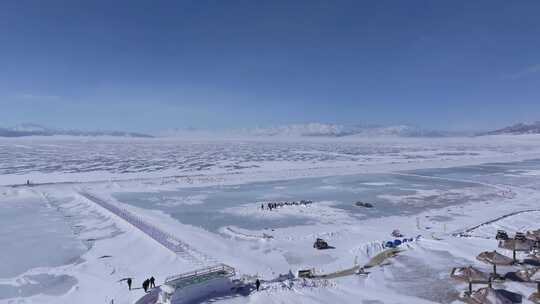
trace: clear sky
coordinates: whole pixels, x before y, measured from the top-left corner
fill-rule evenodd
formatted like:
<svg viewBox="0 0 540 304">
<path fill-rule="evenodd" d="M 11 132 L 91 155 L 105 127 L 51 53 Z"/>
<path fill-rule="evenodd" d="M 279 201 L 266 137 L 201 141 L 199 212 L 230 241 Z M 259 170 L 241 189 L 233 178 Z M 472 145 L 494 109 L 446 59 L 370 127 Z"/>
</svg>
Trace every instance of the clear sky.
<svg viewBox="0 0 540 304">
<path fill-rule="evenodd" d="M 487 129 L 521 121 L 540 120 L 540 1 L 534 0 L 370 1 L 203 1 L 174 1 L 144 0 L 109 1 L 1 0 L 0 5 L 0 126 L 29 122 L 64 128 L 152 131 L 178 127 L 217 128 L 237 128 L 310 122 L 395 124 L 406 123 L 428 128 L 457 130 Z"/>
</svg>

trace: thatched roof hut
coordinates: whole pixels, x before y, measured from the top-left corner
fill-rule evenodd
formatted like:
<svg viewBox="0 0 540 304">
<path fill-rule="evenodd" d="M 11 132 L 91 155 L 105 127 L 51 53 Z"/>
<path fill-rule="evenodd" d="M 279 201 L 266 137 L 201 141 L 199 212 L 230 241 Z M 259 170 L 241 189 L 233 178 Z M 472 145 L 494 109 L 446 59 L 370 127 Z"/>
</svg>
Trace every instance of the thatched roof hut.
<svg viewBox="0 0 540 304">
<path fill-rule="evenodd" d="M 539 292 L 535 292 L 531 294 L 528 299 L 530 299 L 528 300 L 534 303 L 540 303 L 540 294 Z"/>
<path fill-rule="evenodd" d="M 513 281 L 522 282 L 534 282 L 539 279 L 540 279 L 540 271 L 538 271 L 538 268 L 531 268 L 527 269 L 522 269 L 514 272 L 510 272 L 505 275 L 505 278 Z"/>
<path fill-rule="evenodd" d="M 513 304 L 515 299 L 512 299 L 515 294 L 501 290 L 497 290 L 490 287 L 484 287 L 486 288 L 481 288 L 475 291 L 468 297 L 464 300 L 468 303 L 475 304 Z"/>
<path fill-rule="evenodd" d="M 487 283 L 489 280 L 489 274 L 485 273 L 478 269 L 471 266 L 466 267 L 461 267 L 453 268 L 451 272 L 450 277 L 454 279 L 466 282 L 473 282 L 480 283 L 482 282 Z"/>
<path fill-rule="evenodd" d="M 501 254 L 496 251 L 489 252 L 487 251 L 481 253 L 477 256 L 477 260 L 493 265 L 493 274 L 496 278 L 497 277 L 496 266 L 499 265 L 510 265 L 514 264 L 514 260 L 513 259 Z"/>
<path fill-rule="evenodd" d="M 491 264 L 500 265 L 511 265 L 515 262 L 512 259 L 504 255 L 499 253 L 496 251 L 488 251 L 480 253 L 477 257 L 477 260 L 487 263 Z"/>
<path fill-rule="evenodd" d="M 540 280 L 537 280 L 537 291 L 531 294 L 528 299 L 532 302 L 535 303 L 540 303 Z"/>
<path fill-rule="evenodd" d="M 532 231 L 527 231 L 525 236 L 526 236 L 527 239 L 533 241 L 540 241 L 540 229 Z"/>
<path fill-rule="evenodd" d="M 524 251 L 529 251 L 534 245 L 534 241 L 528 240 L 529 239 L 525 240 L 507 239 L 509 240 L 500 240 L 498 246 L 500 248 L 509 250 Z"/>
<path fill-rule="evenodd" d="M 529 273 L 530 273 L 529 277 L 529 281 L 534 282 L 540 282 L 540 268 L 533 268 L 535 269 L 531 269 Z"/>
</svg>

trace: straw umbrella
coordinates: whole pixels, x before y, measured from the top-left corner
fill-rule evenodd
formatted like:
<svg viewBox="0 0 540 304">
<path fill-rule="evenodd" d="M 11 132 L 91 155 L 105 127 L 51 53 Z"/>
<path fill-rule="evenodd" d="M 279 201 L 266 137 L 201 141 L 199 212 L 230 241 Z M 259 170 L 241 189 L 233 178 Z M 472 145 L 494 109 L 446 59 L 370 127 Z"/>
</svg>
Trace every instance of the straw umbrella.
<svg viewBox="0 0 540 304">
<path fill-rule="evenodd" d="M 472 283 L 485 283 L 489 281 L 489 275 L 471 266 L 467 267 L 459 267 L 453 268 L 451 272 L 450 277 L 456 280 L 463 281 L 468 283 L 469 290 L 469 294 L 472 294 Z"/>
<path fill-rule="evenodd" d="M 537 268 L 537 270 L 530 278 L 530 280 L 536 282 L 537 286 L 537 288 L 536 292 L 532 293 L 529 298 L 529 300 L 535 303 L 540 303 L 540 272 Z"/>
<path fill-rule="evenodd" d="M 475 304 L 511 304 L 514 302 L 507 297 L 501 292 L 490 287 L 486 287 L 480 289 L 473 292 L 469 298 L 471 300 L 468 302 Z"/>
<path fill-rule="evenodd" d="M 526 238 L 530 240 L 535 242 L 539 242 L 540 240 L 540 229 L 533 231 L 527 231 L 526 234 Z"/>
<path fill-rule="evenodd" d="M 533 231 L 527 231 L 526 236 L 526 238 L 532 242 L 533 242 L 533 246 L 534 246 L 538 247 L 540 244 L 540 229 Z"/>
<path fill-rule="evenodd" d="M 528 239 L 524 241 L 520 240 L 510 239 L 506 240 L 503 240 L 499 241 L 498 247 L 503 249 L 512 250 L 513 254 L 513 258 L 514 262 L 517 262 L 516 256 L 516 252 L 519 251 L 528 251 L 533 247 L 534 243 L 534 242 Z"/>
<path fill-rule="evenodd" d="M 498 277 L 496 270 L 496 266 L 499 265 L 511 265 L 515 262 L 510 258 L 495 251 L 490 252 L 486 251 L 481 253 L 477 256 L 477 260 L 493 265 L 493 277 Z"/>
<path fill-rule="evenodd" d="M 453 268 L 450 274 L 451 278 L 462 281 L 469 282 L 467 281 L 482 282 L 487 282 L 489 279 L 489 275 L 474 267 L 470 266 L 466 267 L 461 267 Z"/>
<path fill-rule="evenodd" d="M 505 278 L 513 281 L 524 282 L 534 282 L 533 276 L 537 275 L 538 271 L 538 269 L 534 268 L 525 268 L 527 269 L 522 269 L 514 272 L 510 272 L 505 275 Z"/>
<path fill-rule="evenodd" d="M 535 303 L 540 303 L 540 287 L 538 287 L 538 291 L 535 292 L 530 295 L 528 299 L 532 302 Z M 539 284 L 540 286 L 540 283 Z"/>
</svg>

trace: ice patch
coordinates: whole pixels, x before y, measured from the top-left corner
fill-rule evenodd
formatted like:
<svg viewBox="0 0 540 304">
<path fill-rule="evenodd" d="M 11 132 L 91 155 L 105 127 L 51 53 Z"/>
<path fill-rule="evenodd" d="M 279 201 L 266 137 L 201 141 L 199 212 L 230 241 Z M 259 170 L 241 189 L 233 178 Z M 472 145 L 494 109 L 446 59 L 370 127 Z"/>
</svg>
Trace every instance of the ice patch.
<svg viewBox="0 0 540 304">
<path fill-rule="evenodd" d="M 531 176 L 540 176 L 540 170 L 529 170 L 521 173 L 522 175 Z"/>
<path fill-rule="evenodd" d="M 198 205 L 203 204 L 208 195 L 198 194 L 200 195 L 184 196 L 164 196 L 150 197 L 146 200 L 153 202 L 158 206 L 167 207 L 173 207 L 185 205 Z"/>
<path fill-rule="evenodd" d="M 24 283 L 16 285 L 0 284 L 0 300 L 21 297 L 28 297 L 39 294 L 43 294 L 53 296 L 58 296 L 66 293 L 78 282 L 74 277 L 66 275 L 60 275 L 40 274 L 38 275 L 30 275 L 24 277 L 25 281 Z"/>
<path fill-rule="evenodd" d="M 362 185 L 375 186 L 386 186 L 393 185 L 396 183 L 388 182 L 366 182 L 361 184 L 364 184 Z"/>
</svg>

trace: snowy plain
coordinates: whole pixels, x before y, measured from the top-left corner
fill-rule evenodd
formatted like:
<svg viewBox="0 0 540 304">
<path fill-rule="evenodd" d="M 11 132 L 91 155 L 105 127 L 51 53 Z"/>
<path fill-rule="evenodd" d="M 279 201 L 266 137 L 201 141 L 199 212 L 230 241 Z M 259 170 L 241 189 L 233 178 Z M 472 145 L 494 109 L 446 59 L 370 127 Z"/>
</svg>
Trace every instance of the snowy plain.
<svg viewBox="0 0 540 304">
<path fill-rule="evenodd" d="M 423 236 L 386 265 L 370 269 L 369 276 L 352 276 L 290 284 L 264 283 L 262 292 L 212 301 L 225 303 L 454 303 L 465 285 L 449 280 L 450 267 L 473 265 L 489 272 L 490 266 L 476 261 L 475 256 L 482 251 L 496 249 L 497 243 L 493 237 L 497 229 L 503 228 L 510 232 L 540 228 L 540 178 L 540 135 L 461 138 L 380 138 L 276 140 L 186 141 L 175 139 L 98 139 L 46 138 L 0 139 L 0 190 L 1 244 L 8 246 L 6 264 L 0 268 L 0 303 L 134 303 L 144 294 L 140 288 L 129 292 L 123 279 L 131 276 L 137 289 L 143 279 L 153 275 L 160 285 L 167 276 L 222 262 L 235 267 L 239 276 L 256 276 L 269 281 L 280 274 L 312 267 L 319 273 L 331 273 L 363 264 L 380 251 L 381 242 L 388 240 L 393 229 L 398 229 L 408 237 Z M 185 254 L 176 254 L 89 197 L 120 208 L 189 245 Z M 287 206 L 271 211 L 259 209 L 265 201 L 297 201 L 312 200 L 313 204 L 305 206 Z M 454 234 L 504 215 L 521 210 L 531 210 L 474 229 L 468 239 Z M 515 283 L 505 283 L 500 286 L 522 294 L 524 304 L 535 286 Z M 317 237 L 322 237 L 336 248 L 317 252 L 311 245 Z M 372 210 L 354 206 L 355 201 L 367 201 L 374 204 Z M 34 184 L 29 187 L 24 185 L 27 179 Z"/>
</svg>

